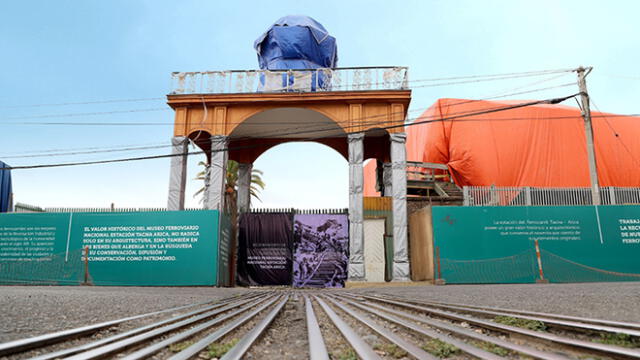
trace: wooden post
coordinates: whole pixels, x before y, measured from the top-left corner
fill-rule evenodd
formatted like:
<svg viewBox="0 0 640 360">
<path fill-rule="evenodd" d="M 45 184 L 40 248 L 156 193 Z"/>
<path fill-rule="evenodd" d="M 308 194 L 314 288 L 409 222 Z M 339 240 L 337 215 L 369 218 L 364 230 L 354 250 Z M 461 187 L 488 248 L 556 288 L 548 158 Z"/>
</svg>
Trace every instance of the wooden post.
<svg viewBox="0 0 640 360">
<path fill-rule="evenodd" d="M 540 252 L 539 243 L 537 239 L 534 240 L 535 246 L 536 254 L 539 271 L 539 279 L 536 280 L 536 283 L 548 283 L 548 280 L 544 278 L 544 276 Z"/>
<path fill-rule="evenodd" d="M 595 153 L 594 146 L 593 128 L 591 118 L 589 96 L 587 90 L 585 77 L 591 72 L 592 68 L 590 67 L 586 69 L 582 67 L 577 69 L 579 91 L 580 90 L 582 109 L 582 115 L 584 122 L 585 134 L 589 166 L 590 179 L 591 183 L 592 201 L 593 205 L 601 205 L 601 201 Z"/>
</svg>

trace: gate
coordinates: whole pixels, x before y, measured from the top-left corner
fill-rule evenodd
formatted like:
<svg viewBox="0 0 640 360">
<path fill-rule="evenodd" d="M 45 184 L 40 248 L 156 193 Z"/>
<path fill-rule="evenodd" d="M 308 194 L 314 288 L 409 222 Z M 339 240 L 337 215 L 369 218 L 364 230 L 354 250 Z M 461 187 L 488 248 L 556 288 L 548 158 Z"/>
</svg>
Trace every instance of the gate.
<svg viewBox="0 0 640 360">
<path fill-rule="evenodd" d="M 303 287 L 343 287 L 347 278 L 348 258 L 348 218 L 346 209 L 334 210 L 256 210 L 241 215 L 239 224 L 238 271 L 238 283 L 248 286 L 273 285 Z"/>
</svg>

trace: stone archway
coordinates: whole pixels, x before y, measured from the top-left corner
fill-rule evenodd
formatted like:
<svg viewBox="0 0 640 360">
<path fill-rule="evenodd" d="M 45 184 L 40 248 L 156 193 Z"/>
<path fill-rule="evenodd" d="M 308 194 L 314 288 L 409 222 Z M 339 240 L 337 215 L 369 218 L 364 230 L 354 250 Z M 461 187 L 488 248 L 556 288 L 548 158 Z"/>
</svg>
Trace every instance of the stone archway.
<svg viewBox="0 0 640 360">
<path fill-rule="evenodd" d="M 394 280 L 408 280 L 409 271 L 407 240 L 406 185 L 406 161 L 405 136 L 403 126 L 410 97 L 410 90 L 378 90 L 371 91 L 302 92 L 168 95 L 169 105 L 176 110 L 173 144 L 172 170 L 168 203 L 170 209 L 178 210 L 185 200 L 175 199 L 184 194 L 186 137 L 196 132 L 206 132 L 211 135 L 210 140 L 198 145 L 209 155 L 210 167 L 205 196 L 207 209 L 223 209 L 223 195 L 226 162 L 228 158 L 235 160 L 242 164 L 239 173 L 238 209 L 248 210 L 248 188 L 252 164 L 259 155 L 272 147 L 282 143 L 304 139 L 317 141 L 333 148 L 349 160 L 349 210 L 350 256 L 349 273 L 351 279 L 363 279 L 365 275 L 363 248 L 363 160 L 368 157 L 376 157 L 389 164 L 393 188 Z"/>
</svg>

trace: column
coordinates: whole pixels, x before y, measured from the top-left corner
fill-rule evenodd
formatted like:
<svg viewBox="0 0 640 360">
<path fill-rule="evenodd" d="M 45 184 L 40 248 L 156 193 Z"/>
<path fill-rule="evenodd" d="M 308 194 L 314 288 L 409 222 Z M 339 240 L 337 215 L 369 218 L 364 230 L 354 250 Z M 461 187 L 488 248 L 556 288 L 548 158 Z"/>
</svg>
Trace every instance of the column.
<svg viewBox="0 0 640 360">
<path fill-rule="evenodd" d="M 169 187 L 167 207 L 168 210 L 184 210 L 185 196 L 187 162 L 188 146 L 189 142 L 188 138 L 181 136 L 172 137 L 172 155 L 170 165 L 170 172 Z"/>
<path fill-rule="evenodd" d="M 392 196 L 392 164 L 390 163 L 384 163 L 383 166 L 383 185 L 384 191 L 382 195 L 383 196 Z"/>
<path fill-rule="evenodd" d="M 211 137 L 211 159 L 208 174 L 208 186 L 205 190 L 205 209 L 224 211 L 224 202 L 226 171 L 226 166 L 228 155 L 227 151 L 228 137 L 221 135 L 215 135 Z"/>
<path fill-rule="evenodd" d="M 252 172 L 252 163 L 238 163 L 238 175 L 237 184 L 238 188 L 237 197 L 238 211 L 241 213 L 248 212 L 250 209 L 250 191 Z"/>
<path fill-rule="evenodd" d="M 406 152 L 405 141 L 406 143 L 406 133 L 394 133 L 390 134 L 391 146 L 392 174 L 392 187 L 393 227 L 393 241 L 394 247 L 393 270 L 393 281 L 409 281 L 410 272 L 408 256 L 407 225 L 407 197 Z"/>
<path fill-rule="evenodd" d="M 350 246 L 349 269 L 349 280 L 364 280 L 365 276 L 364 257 L 364 226 L 363 222 L 364 218 L 363 209 L 363 145 L 364 133 L 348 134 L 349 175 L 349 242 Z"/>
</svg>

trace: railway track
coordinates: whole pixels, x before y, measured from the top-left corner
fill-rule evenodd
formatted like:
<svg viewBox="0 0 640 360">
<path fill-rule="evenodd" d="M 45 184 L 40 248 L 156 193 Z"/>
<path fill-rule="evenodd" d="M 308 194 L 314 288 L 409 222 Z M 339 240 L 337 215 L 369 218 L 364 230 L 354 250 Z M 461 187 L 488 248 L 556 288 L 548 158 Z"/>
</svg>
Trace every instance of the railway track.
<svg viewBox="0 0 640 360">
<path fill-rule="evenodd" d="M 9 342 L 0 345 L 0 357 L 12 359 L 83 359 L 114 358 L 131 360 L 147 358 L 179 360 L 217 358 L 225 360 L 238 359 L 307 359 L 315 360 L 340 359 L 494 359 L 640 359 L 640 324 L 510 309 L 454 304 L 344 291 L 279 289 L 266 291 L 262 290 L 212 303 L 198 303 Z"/>
</svg>

